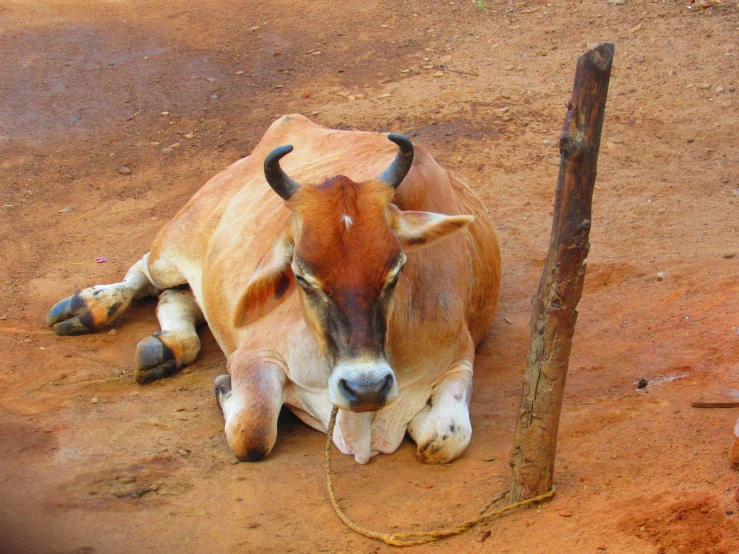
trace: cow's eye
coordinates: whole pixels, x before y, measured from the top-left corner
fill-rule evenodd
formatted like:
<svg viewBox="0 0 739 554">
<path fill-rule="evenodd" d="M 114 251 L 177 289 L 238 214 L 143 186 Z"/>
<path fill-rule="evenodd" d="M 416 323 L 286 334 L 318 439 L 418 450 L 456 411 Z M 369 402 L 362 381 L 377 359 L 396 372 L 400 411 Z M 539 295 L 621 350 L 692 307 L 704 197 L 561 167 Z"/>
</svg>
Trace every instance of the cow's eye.
<svg viewBox="0 0 739 554">
<path fill-rule="evenodd" d="M 297 282 L 302 288 L 307 289 L 311 288 L 311 285 L 302 277 L 298 275 L 294 275 Z"/>
<path fill-rule="evenodd" d="M 395 274 L 391 279 L 386 282 L 385 289 L 387 290 L 391 290 L 397 285 L 400 275 L 400 271 L 399 271 L 395 273 Z"/>
</svg>

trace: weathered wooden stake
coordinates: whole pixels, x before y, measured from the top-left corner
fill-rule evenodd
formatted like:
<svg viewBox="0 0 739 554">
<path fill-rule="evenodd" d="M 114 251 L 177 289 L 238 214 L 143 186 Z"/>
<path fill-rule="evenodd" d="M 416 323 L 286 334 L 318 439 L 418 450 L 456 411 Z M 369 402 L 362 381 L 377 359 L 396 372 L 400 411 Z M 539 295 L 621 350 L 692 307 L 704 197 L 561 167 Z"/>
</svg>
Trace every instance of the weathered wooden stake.
<svg viewBox="0 0 739 554">
<path fill-rule="evenodd" d="M 577 316 L 576 308 L 581 296 L 586 268 L 584 262 L 589 250 L 589 232 L 591 225 L 591 206 L 604 113 L 614 51 L 614 44 L 603 43 L 583 54 L 578 59 L 572 98 L 568 105 L 560 140 L 561 164 L 555 195 L 555 205 L 549 250 L 536 296 L 532 300 L 531 333 L 522 397 L 510 463 L 512 467 L 511 503 L 534 497 L 551 490 L 555 460 L 557 436 L 572 340 Z"/>
</svg>

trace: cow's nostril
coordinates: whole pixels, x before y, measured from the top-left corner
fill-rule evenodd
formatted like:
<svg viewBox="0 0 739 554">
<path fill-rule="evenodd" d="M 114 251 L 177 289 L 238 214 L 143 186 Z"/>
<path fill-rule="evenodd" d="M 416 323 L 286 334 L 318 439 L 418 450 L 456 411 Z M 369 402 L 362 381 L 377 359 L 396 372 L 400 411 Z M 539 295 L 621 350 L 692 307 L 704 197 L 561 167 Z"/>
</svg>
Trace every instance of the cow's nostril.
<svg viewBox="0 0 739 554">
<path fill-rule="evenodd" d="M 380 388 L 379 395 L 383 399 L 389 392 L 392 386 L 393 382 L 393 376 L 389 373 L 385 378 L 382 387 Z"/>
<path fill-rule="evenodd" d="M 350 386 L 346 379 L 341 379 L 339 382 L 339 386 L 342 391 L 346 394 L 347 398 L 351 402 L 355 402 L 358 400 L 357 391 Z"/>
</svg>

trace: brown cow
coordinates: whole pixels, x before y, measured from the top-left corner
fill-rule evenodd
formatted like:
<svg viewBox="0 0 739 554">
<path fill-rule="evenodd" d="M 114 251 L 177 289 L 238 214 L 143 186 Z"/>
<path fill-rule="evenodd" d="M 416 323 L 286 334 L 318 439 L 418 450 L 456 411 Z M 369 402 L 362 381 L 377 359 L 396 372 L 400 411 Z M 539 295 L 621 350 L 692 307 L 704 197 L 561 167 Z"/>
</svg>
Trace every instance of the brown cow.
<svg viewBox="0 0 739 554">
<path fill-rule="evenodd" d="M 416 444 L 421 461 L 441 464 L 456 458 L 470 442 L 469 408 L 475 347 L 489 330 L 496 309 L 501 275 L 497 238 L 483 207 L 470 188 L 439 166 L 422 148 L 415 148 L 405 136 L 328 130 L 297 114 L 276 120 L 250 156 L 235 163 L 208 181 L 158 234 L 149 253 L 135 264 L 121 283 L 89 287 L 58 303 L 49 313 L 48 322 L 61 335 L 96 331 L 120 315 L 134 298 L 159 294 L 157 313 L 163 331 L 141 341 L 136 352 L 136 379 L 140 384 L 172 374 L 196 359 L 200 346 L 195 326 L 206 320 L 228 360 L 228 374 L 215 379 L 216 397 L 224 415 L 227 441 L 239 460 L 257 461 L 268 454 L 276 441 L 278 413 L 284 404 L 310 426 L 326 433 L 332 405 L 340 408 L 333 442 L 362 464 L 375 454 L 394 452 L 407 431 Z"/>
</svg>

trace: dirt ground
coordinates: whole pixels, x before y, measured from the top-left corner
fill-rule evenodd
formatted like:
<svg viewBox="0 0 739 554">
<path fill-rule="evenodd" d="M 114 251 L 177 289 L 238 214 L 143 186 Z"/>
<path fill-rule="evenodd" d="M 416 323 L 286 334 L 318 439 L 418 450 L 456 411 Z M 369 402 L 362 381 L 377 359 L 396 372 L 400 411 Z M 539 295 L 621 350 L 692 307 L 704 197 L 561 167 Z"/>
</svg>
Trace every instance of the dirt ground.
<svg viewBox="0 0 739 554">
<path fill-rule="evenodd" d="M 147 387 L 132 382 L 134 346 L 157 328 L 153 300 L 136 304 L 107 331 L 82 337 L 56 337 L 43 324 L 51 304 L 84 286 L 118 281 L 162 226 L 211 175 L 248 153 L 277 115 L 300 112 L 329 127 L 404 132 L 472 185 L 486 204 L 500 234 L 504 263 L 500 311 L 476 361 L 472 443 L 460 459 L 440 468 L 419 463 L 412 442 L 363 466 L 336 454 L 337 489 L 348 514 L 367 526 L 383 530 L 434 528 L 472 515 L 510 480 L 508 463 L 528 341 L 529 308 L 547 248 L 559 155 L 557 143 L 578 55 L 600 40 L 617 45 L 594 200 L 590 258 L 568 379 L 552 502 L 505 517 L 418 552 L 729 554 L 739 552 L 739 477 L 726 458 L 739 409 L 691 409 L 690 399 L 715 388 L 736 386 L 739 379 L 739 7 L 734 0 L 709 8 L 689 8 L 684 0 L 555 2 L 378 0 L 367 2 L 180 0 L 83 1 L 5 0 L 0 6 L 0 524 L 1 553 L 272 552 L 389 552 L 393 549 L 349 532 L 332 513 L 323 478 L 323 436 L 284 413 L 272 456 L 258 464 L 235 464 L 224 438 L 222 420 L 212 395 L 212 380 L 225 369 L 225 359 L 206 328 L 199 360 L 183 373 Z M 650 380 L 644 391 L 634 386 L 642 376 Z"/>
</svg>

